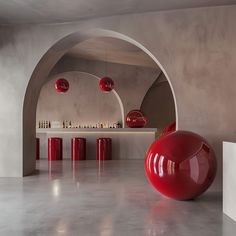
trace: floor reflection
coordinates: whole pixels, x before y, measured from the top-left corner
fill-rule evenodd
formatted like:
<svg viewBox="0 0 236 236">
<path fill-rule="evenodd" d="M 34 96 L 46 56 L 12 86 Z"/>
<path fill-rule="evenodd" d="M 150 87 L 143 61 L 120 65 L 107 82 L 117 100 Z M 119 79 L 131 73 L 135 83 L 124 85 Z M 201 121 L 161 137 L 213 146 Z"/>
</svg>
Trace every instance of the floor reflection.
<svg viewBox="0 0 236 236">
<path fill-rule="evenodd" d="M 234 236 L 236 231 L 236 223 L 222 215 L 221 195 L 209 192 L 196 200 L 184 202 L 167 199 L 156 192 L 146 179 L 142 160 L 104 161 L 100 162 L 94 161 L 80 161 L 72 162 L 68 160 L 63 161 L 49 162 L 45 160 L 37 163 L 37 167 L 40 171 L 38 175 L 26 177 L 20 183 L 18 178 L 0 180 L 0 207 L 2 215 L 0 219 L 0 235 L 32 235 L 36 236 L 47 235 L 72 235 L 127 236 L 135 236 L 139 235 L 154 236 L 164 235 L 169 236 Z"/>
</svg>

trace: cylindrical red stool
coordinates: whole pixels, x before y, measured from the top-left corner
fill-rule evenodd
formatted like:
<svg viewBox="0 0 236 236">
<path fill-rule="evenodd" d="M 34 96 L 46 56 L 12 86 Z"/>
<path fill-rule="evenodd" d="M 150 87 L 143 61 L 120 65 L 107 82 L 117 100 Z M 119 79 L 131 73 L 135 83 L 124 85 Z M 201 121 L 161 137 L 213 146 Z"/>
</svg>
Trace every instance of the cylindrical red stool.
<svg viewBox="0 0 236 236">
<path fill-rule="evenodd" d="M 48 138 L 48 160 L 51 161 L 57 160 L 61 160 L 63 159 L 62 154 L 62 142 L 63 142 L 62 138 L 54 137 L 50 137 L 52 138 Z"/>
<path fill-rule="evenodd" d="M 38 138 L 35 139 L 36 143 L 36 160 L 39 160 L 40 158 L 40 139 Z"/>
<path fill-rule="evenodd" d="M 71 139 L 71 160 L 75 161 L 78 160 L 86 160 L 86 139 L 84 138 L 76 137 Z"/>
<path fill-rule="evenodd" d="M 96 152 L 96 160 L 111 160 L 112 158 L 112 139 L 110 138 L 98 138 L 97 140 L 96 147 L 97 145 Z"/>
</svg>

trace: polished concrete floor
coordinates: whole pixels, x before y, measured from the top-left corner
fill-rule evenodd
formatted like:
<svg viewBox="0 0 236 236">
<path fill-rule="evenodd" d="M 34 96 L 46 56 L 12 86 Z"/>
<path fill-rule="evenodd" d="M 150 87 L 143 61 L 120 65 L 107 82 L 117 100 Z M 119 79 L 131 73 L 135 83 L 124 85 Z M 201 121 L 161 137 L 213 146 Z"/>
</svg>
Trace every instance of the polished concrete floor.
<svg viewBox="0 0 236 236">
<path fill-rule="evenodd" d="M 19 236 L 23 235 L 30 236 L 45 236 L 62 235 L 75 236 L 137 236 L 141 235 L 150 236 L 157 236 L 161 235 L 170 236 L 236 236 L 236 224 L 227 217 L 222 214 L 221 197 L 218 193 L 207 193 L 196 200 L 184 202 L 167 199 L 158 194 L 147 181 L 143 169 L 143 162 L 139 160 L 125 161 L 108 161 L 99 163 L 95 161 L 86 161 L 71 163 L 70 161 L 52 162 L 48 167 L 48 162 L 44 160 L 37 163 L 38 175 L 22 178 L 0 178 L 0 236 Z"/>
</svg>

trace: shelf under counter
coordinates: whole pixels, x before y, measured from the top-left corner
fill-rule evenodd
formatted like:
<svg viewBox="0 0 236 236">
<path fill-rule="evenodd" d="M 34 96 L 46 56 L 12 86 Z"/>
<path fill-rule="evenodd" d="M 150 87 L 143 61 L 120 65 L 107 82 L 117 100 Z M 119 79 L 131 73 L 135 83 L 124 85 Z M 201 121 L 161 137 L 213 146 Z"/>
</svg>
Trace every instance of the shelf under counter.
<svg viewBox="0 0 236 236">
<path fill-rule="evenodd" d="M 71 139 L 74 137 L 81 137 L 86 138 L 87 148 L 87 159 L 95 159 L 96 155 L 96 139 L 102 137 L 107 137 L 112 138 L 112 159 L 143 159 L 147 150 L 150 145 L 155 139 L 158 134 L 159 134 L 158 129 L 154 128 L 40 128 L 36 130 L 36 134 L 40 139 L 40 151 L 42 159 L 47 158 L 47 141 L 49 137 L 61 137 L 63 140 L 63 159 L 69 159 L 71 154 Z"/>
</svg>

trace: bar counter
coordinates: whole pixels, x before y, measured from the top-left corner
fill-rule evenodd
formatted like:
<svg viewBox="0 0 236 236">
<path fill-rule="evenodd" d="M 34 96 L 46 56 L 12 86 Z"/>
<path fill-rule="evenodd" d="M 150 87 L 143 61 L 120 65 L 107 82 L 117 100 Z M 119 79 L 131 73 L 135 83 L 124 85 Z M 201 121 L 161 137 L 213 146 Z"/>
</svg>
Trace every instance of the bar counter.
<svg viewBox="0 0 236 236">
<path fill-rule="evenodd" d="M 71 138 L 76 137 L 81 137 L 86 138 L 87 142 L 87 159 L 95 159 L 96 155 L 96 139 L 102 137 L 107 137 L 112 138 L 112 159 L 143 159 L 147 150 L 150 145 L 155 139 L 158 133 L 159 133 L 156 128 L 55 128 L 43 129 L 41 128 L 36 130 L 36 135 L 40 140 L 40 151 L 42 159 L 47 158 L 47 141 L 49 137 L 59 137 L 63 138 L 63 158 L 66 159 L 70 158 L 71 154 Z"/>
</svg>

